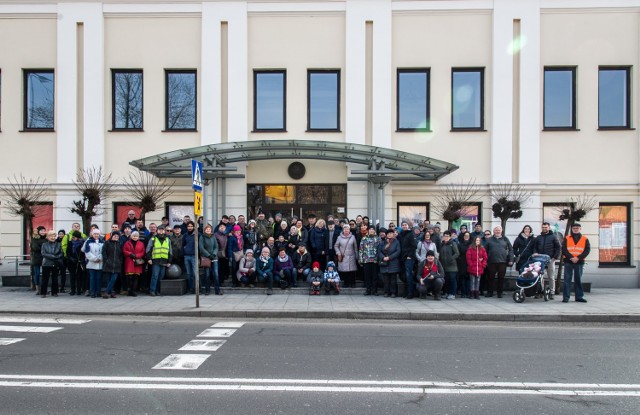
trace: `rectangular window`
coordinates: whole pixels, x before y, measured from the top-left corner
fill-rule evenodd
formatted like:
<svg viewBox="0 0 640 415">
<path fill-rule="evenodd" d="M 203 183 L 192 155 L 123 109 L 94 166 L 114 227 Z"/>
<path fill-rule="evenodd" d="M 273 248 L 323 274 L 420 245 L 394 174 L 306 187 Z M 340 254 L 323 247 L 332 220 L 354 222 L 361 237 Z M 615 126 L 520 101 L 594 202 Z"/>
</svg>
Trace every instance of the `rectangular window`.
<svg viewBox="0 0 640 415">
<path fill-rule="evenodd" d="M 569 203 L 543 203 L 543 222 L 548 222 L 550 225 L 550 230 L 556 234 L 561 242 L 564 238 L 568 221 L 566 220 L 560 220 L 561 215 L 567 210 L 573 210 L 573 205 Z"/>
<path fill-rule="evenodd" d="M 54 128 L 54 70 L 37 70 L 23 69 L 24 103 L 24 111 L 23 130 L 35 130 L 52 131 Z"/>
<path fill-rule="evenodd" d="M 599 210 L 599 261 L 601 265 L 630 265 L 629 249 L 628 251 L 630 239 L 629 225 L 630 211 L 630 204 L 624 203 L 600 203 Z"/>
<path fill-rule="evenodd" d="M 405 203 L 401 202 L 397 202 L 397 224 L 403 223 L 401 221 L 406 221 L 413 225 L 419 225 L 429 218 L 429 210 L 430 206 L 428 202 L 409 202 Z"/>
<path fill-rule="evenodd" d="M 452 130 L 468 131 L 469 130 L 484 130 L 484 68 L 452 68 Z"/>
<path fill-rule="evenodd" d="M 576 130 L 576 67 L 545 67 L 544 72 L 544 129 L 565 129 Z"/>
<path fill-rule="evenodd" d="M 197 127 L 197 92 L 196 70 L 165 70 L 166 82 L 166 131 L 195 131 Z"/>
<path fill-rule="evenodd" d="M 598 106 L 599 110 L 598 115 L 598 124 L 600 129 L 631 129 L 630 116 L 630 67 L 599 67 L 598 90 Z"/>
<path fill-rule="evenodd" d="M 430 113 L 429 101 L 430 93 L 430 71 L 427 67 L 423 69 L 397 69 L 397 131 L 430 131 L 430 121 L 429 117 Z"/>
<path fill-rule="evenodd" d="M 260 71 L 256 70 L 254 73 L 254 131 L 286 131 L 286 70 L 276 70 Z"/>
<path fill-rule="evenodd" d="M 307 131 L 340 131 L 340 70 L 308 70 L 308 118 Z"/>
<path fill-rule="evenodd" d="M 112 130 L 142 130 L 143 126 L 143 74 L 141 70 L 112 69 Z"/>
</svg>

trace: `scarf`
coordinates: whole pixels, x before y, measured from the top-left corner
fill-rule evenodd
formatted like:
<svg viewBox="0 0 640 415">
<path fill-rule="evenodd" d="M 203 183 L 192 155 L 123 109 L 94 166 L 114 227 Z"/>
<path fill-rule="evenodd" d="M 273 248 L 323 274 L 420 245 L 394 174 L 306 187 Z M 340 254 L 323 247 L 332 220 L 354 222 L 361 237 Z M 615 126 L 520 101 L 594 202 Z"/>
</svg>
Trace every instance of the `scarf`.
<svg viewBox="0 0 640 415">
<path fill-rule="evenodd" d="M 288 262 L 289 260 L 288 254 L 287 256 L 286 253 L 284 257 L 281 257 L 279 254 L 277 257 L 278 261 L 282 263 Z"/>
</svg>

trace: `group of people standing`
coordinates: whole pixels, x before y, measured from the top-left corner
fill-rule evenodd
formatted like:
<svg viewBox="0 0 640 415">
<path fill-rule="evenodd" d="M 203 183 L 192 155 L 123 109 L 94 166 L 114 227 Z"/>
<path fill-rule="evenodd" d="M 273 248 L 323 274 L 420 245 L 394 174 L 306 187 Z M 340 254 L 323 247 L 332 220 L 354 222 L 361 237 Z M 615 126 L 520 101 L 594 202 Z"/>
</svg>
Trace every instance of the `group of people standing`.
<svg viewBox="0 0 640 415">
<path fill-rule="evenodd" d="M 113 298 L 119 293 L 135 296 L 142 291 L 154 296 L 160 295 L 160 283 L 171 265 L 187 277 L 189 291 L 195 294 L 196 262 L 202 271 L 200 287 L 205 295 L 210 294 L 212 283 L 215 295 L 223 295 L 222 284 L 227 278 L 234 287 L 253 287 L 261 283 L 271 295 L 275 286 L 284 289 L 306 283 L 312 296 L 323 292 L 338 294 L 342 288 L 355 287 L 357 281 L 363 281 L 366 295 L 402 296 L 407 299 L 433 297 L 480 299 L 480 295 L 502 298 L 507 268 L 515 265 L 519 271 L 531 254 L 548 254 L 552 259 L 546 274 L 551 291 L 555 290 L 555 260 L 564 257 L 566 277 L 576 279 L 576 301 L 585 301 L 580 284 L 584 260 L 590 249 L 588 239 L 580 234 L 579 223 L 572 227 L 572 234 L 561 242 L 548 223 L 543 223 L 540 234 L 535 236 L 531 227 L 526 225 L 513 243 L 503 234 L 500 226 L 485 231 L 479 222 L 470 233 L 464 224 L 457 230 L 442 230 L 439 224 L 401 222 L 400 229 L 390 222 L 387 228 L 373 226 L 365 215 L 349 220 L 328 216 L 326 220 L 309 215 L 305 226 L 301 218 L 293 217 L 287 220 L 278 214 L 268 220 L 262 212 L 247 222 L 244 216 L 224 215 L 216 227 L 199 220 L 197 225 L 186 215 L 182 224 L 170 227 L 166 217 L 159 226 L 151 222 L 148 229 L 132 210 L 122 225 L 113 224 L 109 233 L 104 234 L 93 224 L 87 239 L 76 222 L 68 234 L 63 229 L 57 233 L 39 227 L 31 242 L 32 273 L 34 286 L 43 298 L 47 295 L 50 280 L 52 297 L 65 290 L 66 272 L 70 273 L 70 295 L 86 294 L 92 297 Z M 566 283 L 562 300 L 569 300 Z M 198 236 L 198 259 L 196 255 L 196 231 Z M 398 285 L 404 285 L 404 292 L 398 293 Z"/>
</svg>

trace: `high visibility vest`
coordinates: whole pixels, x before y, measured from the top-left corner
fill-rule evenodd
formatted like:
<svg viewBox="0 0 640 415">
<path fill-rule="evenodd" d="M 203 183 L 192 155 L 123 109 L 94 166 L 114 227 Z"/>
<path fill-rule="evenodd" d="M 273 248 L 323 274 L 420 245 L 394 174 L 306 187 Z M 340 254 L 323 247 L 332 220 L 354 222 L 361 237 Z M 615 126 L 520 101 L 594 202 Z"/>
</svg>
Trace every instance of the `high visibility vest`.
<svg viewBox="0 0 640 415">
<path fill-rule="evenodd" d="M 152 255 L 152 259 L 167 259 L 168 261 L 169 255 L 169 249 L 170 243 L 169 239 L 165 237 L 162 243 L 159 238 L 154 238 Z"/>
<path fill-rule="evenodd" d="M 583 234 L 577 244 L 574 241 L 573 237 L 569 234 L 566 238 L 567 244 L 567 250 L 573 257 L 577 257 L 585 251 L 587 238 Z"/>
</svg>

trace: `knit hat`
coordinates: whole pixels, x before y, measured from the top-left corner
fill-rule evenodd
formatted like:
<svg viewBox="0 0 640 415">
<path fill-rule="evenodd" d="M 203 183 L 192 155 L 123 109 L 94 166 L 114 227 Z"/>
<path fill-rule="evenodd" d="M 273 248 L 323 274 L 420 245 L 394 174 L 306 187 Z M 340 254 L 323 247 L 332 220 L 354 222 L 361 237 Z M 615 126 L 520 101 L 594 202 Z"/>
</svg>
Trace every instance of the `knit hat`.
<svg viewBox="0 0 640 415">
<path fill-rule="evenodd" d="M 111 237 L 116 236 L 120 237 L 119 236 L 122 234 L 118 231 L 115 231 L 111 232 Z"/>
<path fill-rule="evenodd" d="M 234 225 L 233 227 L 233 231 L 236 232 L 236 231 L 240 231 L 243 229 L 238 225 Z"/>
<path fill-rule="evenodd" d="M 312 267 L 312 269 L 318 268 L 319 270 L 320 266 L 320 265 L 318 261 L 314 261 L 316 262 L 313 262 Z"/>
<path fill-rule="evenodd" d="M 256 221 L 254 219 L 250 219 L 248 223 L 251 224 L 251 223 L 256 224 Z"/>
<path fill-rule="evenodd" d="M 428 250 L 426 255 L 427 257 L 430 256 L 434 256 L 435 258 L 435 254 L 433 250 Z"/>
<path fill-rule="evenodd" d="M 100 234 L 100 230 L 96 228 L 95 228 L 91 231 L 91 235 L 98 234 Z"/>
<path fill-rule="evenodd" d="M 251 249 L 247 249 L 245 252 L 245 255 L 250 253 L 252 254 L 255 252 Z"/>
<path fill-rule="evenodd" d="M 329 261 L 327 264 L 327 268 L 331 267 L 335 268 L 335 263 L 333 261 Z"/>
<path fill-rule="evenodd" d="M 66 234 L 65 230 L 64 229 L 60 229 L 58 232 L 59 235 L 61 233 Z"/>
<path fill-rule="evenodd" d="M 81 232 L 77 231 L 73 231 L 72 236 L 73 237 L 80 238 L 81 240 L 82 236 Z"/>
<path fill-rule="evenodd" d="M 381 233 L 385 233 L 385 234 L 387 233 L 387 229 L 383 227 L 379 229 L 378 232 Z"/>
</svg>

